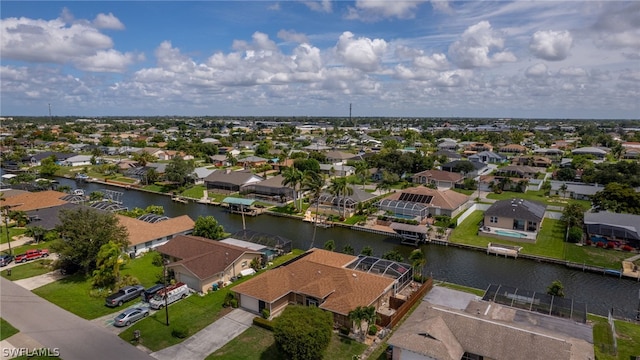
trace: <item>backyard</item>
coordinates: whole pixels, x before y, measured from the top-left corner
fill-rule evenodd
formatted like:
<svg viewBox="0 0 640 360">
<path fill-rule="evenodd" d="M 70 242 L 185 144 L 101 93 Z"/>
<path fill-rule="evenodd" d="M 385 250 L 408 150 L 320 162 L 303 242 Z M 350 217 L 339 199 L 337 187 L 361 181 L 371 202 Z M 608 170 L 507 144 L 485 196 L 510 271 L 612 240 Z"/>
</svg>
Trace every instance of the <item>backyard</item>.
<svg viewBox="0 0 640 360">
<path fill-rule="evenodd" d="M 635 359 L 640 353 L 640 325 L 622 321 L 615 320 L 615 327 L 617 334 L 617 338 L 618 352 L 616 356 L 613 351 L 613 342 L 612 333 L 607 321 L 607 318 L 589 314 L 587 320 L 593 322 L 593 327 L 594 349 L 596 359 L 603 360 L 622 360 Z"/>
<path fill-rule="evenodd" d="M 501 193 L 489 193 L 487 196 L 488 199 L 501 200 L 508 200 L 516 198 L 522 198 L 520 199 L 535 201 L 543 203 L 547 205 L 560 206 L 564 206 L 570 203 L 576 203 L 580 204 L 587 209 L 591 207 L 590 201 L 584 200 L 578 200 L 553 196 L 546 196 L 542 190 L 536 191 L 528 191 L 524 193 L 508 191 L 504 191 Z"/>
<path fill-rule="evenodd" d="M 251 327 L 211 355 L 205 359 L 254 360 L 277 360 L 283 358 L 276 347 L 272 332 L 252 325 Z M 327 350 L 324 355 L 324 359 L 349 360 L 354 359 L 355 356 L 360 354 L 366 349 L 367 345 L 358 342 L 349 338 L 342 337 L 334 334 Z"/>
</svg>

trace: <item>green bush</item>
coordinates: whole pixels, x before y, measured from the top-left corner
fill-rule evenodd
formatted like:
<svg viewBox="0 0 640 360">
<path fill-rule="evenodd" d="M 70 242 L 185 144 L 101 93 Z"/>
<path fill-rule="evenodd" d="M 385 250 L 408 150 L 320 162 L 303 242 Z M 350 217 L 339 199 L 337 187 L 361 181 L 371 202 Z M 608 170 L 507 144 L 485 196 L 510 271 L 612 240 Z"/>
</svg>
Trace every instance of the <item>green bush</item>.
<svg viewBox="0 0 640 360">
<path fill-rule="evenodd" d="M 253 320 L 253 324 L 257 326 L 265 329 L 271 331 L 273 331 L 274 327 L 273 322 L 269 320 L 259 317 L 255 317 Z"/>
<path fill-rule="evenodd" d="M 261 311 L 261 313 L 263 318 L 265 319 L 269 319 L 270 315 L 270 311 L 266 308 Z"/>
<path fill-rule="evenodd" d="M 345 335 L 345 336 L 349 335 L 350 331 L 349 327 L 343 326 L 339 328 L 339 332 L 341 335 Z"/>
<path fill-rule="evenodd" d="M 174 326 L 176 327 L 172 328 L 172 333 L 171 331 L 172 336 L 176 338 L 183 339 L 187 337 L 188 335 L 188 328 L 187 328 L 184 326 Z"/>
<path fill-rule="evenodd" d="M 583 236 L 583 232 L 581 227 L 579 226 L 574 226 L 569 229 L 568 233 L 567 240 L 572 243 L 577 243 L 581 241 Z"/>
<path fill-rule="evenodd" d="M 230 306 L 233 308 L 238 308 L 238 300 L 234 298 L 230 300 Z"/>
<path fill-rule="evenodd" d="M 375 336 L 376 335 L 378 331 L 378 327 L 374 324 L 370 326 L 368 330 L 368 335 L 373 336 Z"/>
</svg>

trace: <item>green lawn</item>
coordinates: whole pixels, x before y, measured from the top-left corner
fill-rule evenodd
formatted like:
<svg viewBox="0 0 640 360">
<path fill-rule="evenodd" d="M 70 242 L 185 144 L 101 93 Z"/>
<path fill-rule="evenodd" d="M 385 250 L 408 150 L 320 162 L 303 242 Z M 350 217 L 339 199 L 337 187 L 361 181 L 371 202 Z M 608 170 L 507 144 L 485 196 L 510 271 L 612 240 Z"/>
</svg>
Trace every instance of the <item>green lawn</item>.
<svg viewBox="0 0 640 360">
<path fill-rule="evenodd" d="M 89 295 L 92 289 L 90 277 L 78 275 L 71 275 L 55 282 L 33 290 L 34 293 L 59 306 L 77 315 L 86 319 L 92 319 L 120 311 L 120 308 L 110 308 L 106 306 L 104 297 L 93 297 Z M 122 275 L 131 275 L 137 277 L 141 284 L 146 287 L 153 285 L 159 277 L 162 270 L 151 263 L 153 256 L 149 255 L 132 260 L 120 270 Z"/>
<path fill-rule="evenodd" d="M 13 327 L 10 323 L 5 320 L 1 318 L 0 319 L 0 340 L 3 340 L 8 338 L 18 333 L 20 331 L 19 330 Z"/>
<path fill-rule="evenodd" d="M 244 332 L 211 355 L 205 359 L 254 360 L 274 360 L 283 358 L 276 347 L 272 332 L 255 326 L 252 326 Z M 325 353 L 324 358 L 329 360 L 338 359 L 349 360 L 353 359 L 354 355 L 359 355 L 365 350 L 367 346 L 351 339 L 338 336 L 334 333 L 328 348 Z"/>
<path fill-rule="evenodd" d="M 11 226 L 10 224 L 9 229 L 9 236 L 12 240 L 12 242 L 15 241 L 13 238 L 20 235 L 24 234 L 26 232 L 26 228 Z M 7 235 L 6 228 L 7 227 L 3 226 L 0 229 L 0 244 L 8 243 L 7 242 Z"/>
<path fill-rule="evenodd" d="M 478 193 L 477 190 L 471 190 L 455 188 L 454 187 L 453 191 L 469 196 L 473 195 Z"/>
<path fill-rule="evenodd" d="M 481 297 L 484 296 L 485 291 L 480 289 L 473 288 L 461 285 L 450 283 L 444 282 L 442 283 L 438 283 L 437 286 L 451 289 L 469 293 L 476 295 Z"/>
<path fill-rule="evenodd" d="M 366 215 L 355 215 L 345 220 L 344 223 L 347 224 L 353 225 L 358 223 L 359 222 L 364 221 L 368 218 L 367 217 Z"/>
<path fill-rule="evenodd" d="M 132 184 L 136 182 L 138 180 L 126 177 L 118 176 L 119 177 L 110 178 L 111 181 L 121 182 L 122 183 Z"/>
<path fill-rule="evenodd" d="M 594 351 L 596 359 L 603 360 L 623 360 L 634 359 L 640 352 L 640 325 L 616 320 L 615 325 L 617 336 L 618 353 L 617 356 L 612 353 L 613 345 L 612 334 L 606 318 L 599 316 L 588 314 L 588 320 L 593 322 Z"/>
<path fill-rule="evenodd" d="M 489 193 L 486 198 L 498 200 L 509 200 L 514 198 L 518 198 L 540 202 L 548 205 L 559 206 L 564 206 L 570 203 L 576 203 L 580 204 L 587 209 L 591 207 L 590 201 L 584 200 L 578 200 L 565 198 L 554 196 L 546 196 L 542 190 L 536 191 L 528 191 L 525 193 L 506 191 L 499 194 L 495 193 Z"/>
<path fill-rule="evenodd" d="M 21 254 L 31 249 L 48 249 L 50 245 L 50 243 L 42 241 L 37 244 L 33 243 L 35 244 L 24 245 L 16 247 L 12 247 L 12 252 L 14 255 L 17 254 Z"/>
<path fill-rule="evenodd" d="M 182 192 L 180 195 L 191 198 L 200 199 L 203 195 L 206 188 L 206 186 L 202 185 L 196 185 Z"/>
<path fill-rule="evenodd" d="M 32 277 L 44 274 L 53 270 L 50 265 L 52 262 L 52 260 L 46 259 L 41 259 L 33 261 L 17 266 L 16 266 L 11 269 L 11 276 L 8 276 L 7 270 L 2 270 L 0 274 L 3 277 L 13 281 Z"/>
<path fill-rule="evenodd" d="M 566 243 L 566 251 L 565 249 L 566 260 L 580 264 L 588 264 L 613 269 L 621 269 L 622 265 L 621 264 L 623 260 L 632 256 L 632 253 L 617 250 L 600 248 L 589 246 L 577 246 L 576 244 Z"/>
<path fill-rule="evenodd" d="M 169 188 L 165 186 L 161 185 L 153 184 L 149 184 L 151 185 L 146 185 L 142 187 L 142 189 L 155 192 L 164 193 L 165 193 L 169 192 Z"/>
</svg>

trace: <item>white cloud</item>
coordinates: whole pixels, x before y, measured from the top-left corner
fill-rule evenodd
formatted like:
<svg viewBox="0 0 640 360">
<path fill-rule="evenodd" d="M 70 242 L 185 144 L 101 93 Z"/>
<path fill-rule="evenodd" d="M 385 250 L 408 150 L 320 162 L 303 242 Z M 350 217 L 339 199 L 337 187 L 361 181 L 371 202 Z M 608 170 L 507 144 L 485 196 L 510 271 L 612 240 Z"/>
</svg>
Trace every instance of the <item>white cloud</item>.
<svg viewBox="0 0 640 360">
<path fill-rule="evenodd" d="M 347 65 L 368 72 L 377 70 L 380 65 L 381 59 L 385 52 L 387 47 L 386 41 L 382 39 L 371 39 L 362 37 L 356 39 L 352 33 L 347 31 L 340 35 L 336 48 L 336 52 L 339 58 Z"/>
<path fill-rule="evenodd" d="M 491 54 L 492 50 L 501 50 L 504 46 L 504 39 L 498 32 L 492 29 L 491 24 L 487 21 L 482 21 L 465 29 L 460 39 L 451 44 L 449 48 L 449 56 L 455 64 L 464 69 L 469 69 L 479 67 L 489 67 L 500 62 L 511 62 L 517 59 L 509 50 Z"/>
<path fill-rule="evenodd" d="M 332 11 L 332 5 L 331 0 L 321 0 L 317 1 L 307 0 L 303 0 L 302 3 L 303 3 L 310 9 L 317 12 L 331 13 Z"/>
<path fill-rule="evenodd" d="M 356 0 L 355 7 L 349 7 L 349 11 L 347 15 L 347 19 L 367 21 L 376 21 L 383 18 L 396 18 L 401 19 L 414 18 L 418 7 L 428 0 L 412 0 L 408 1 L 402 0 L 387 1 L 373 0 Z"/>
<path fill-rule="evenodd" d="M 537 31 L 532 37 L 528 48 L 535 57 L 550 61 L 558 61 L 566 59 L 569 54 L 573 41 L 572 34 L 568 31 L 558 31 L 549 30 L 545 31 Z"/>
<path fill-rule="evenodd" d="M 450 5 L 450 4 L 449 0 L 430 0 L 430 2 L 434 10 L 448 14 L 453 14 L 454 12 Z"/>
<path fill-rule="evenodd" d="M 540 78 L 547 77 L 548 75 L 548 69 L 546 65 L 542 63 L 538 63 L 526 69 L 525 74 L 527 77 L 532 78 Z"/>
<path fill-rule="evenodd" d="M 304 34 L 291 30 L 283 30 L 285 29 L 278 31 L 277 36 L 281 39 L 288 42 L 303 43 L 309 43 L 308 37 Z"/>
<path fill-rule="evenodd" d="M 93 72 L 111 72 L 120 73 L 125 71 L 127 67 L 135 62 L 137 58 L 135 54 L 131 53 L 123 54 L 113 49 L 101 50 L 94 55 L 81 58 L 76 61 L 76 66 L 81 70 Z"/>
<path fill-rule="evenodd" d="M 123 30 L 125 28 L 124 24 L 120 22 L 120 20 L 111 13 L 107 14 L 100 13 L 96 17 L 93 22 L 94 26 L 99 29 Z"/>
<path fill-rule="evenodd" d="M 577 67 L 565 67 L 567 68 L 562 68 L 558 71 L 558 75 L 560 76 L 567 77 L 585 77 L 589 76 L 589 75 L 585 69 Z"/>
<path fill-rule="evenodd" d="M 626 2 L 607 2 L 603 4 L 603 10 L 592 28 L 597 33 L 594 42 L 599 46 L 609 48 L 627 48 L 640 50 L 640 28 L 639 24 L 640 18 L 640 2 L 634 1 Z"/>
<path fill-rule="evenodd" d="M 446 55 L 440 53 L 438 54 L 434 54 L 430 56 L 419 56 L 414 59 L 414 64 L 416 67 L 423 68 L 438 70 L 443 70 L 448 68 L 449 66 Z"/>
<path fill-rule="evenodd" d="M 311 46 L 307 44 L 302 44 L 293 51 L 294 56 L 293 58 L 296 65 L 296 70 L 303 72 L 319 72 L 323 66 L 320 51 L 320 49 Z"/>
</svg>

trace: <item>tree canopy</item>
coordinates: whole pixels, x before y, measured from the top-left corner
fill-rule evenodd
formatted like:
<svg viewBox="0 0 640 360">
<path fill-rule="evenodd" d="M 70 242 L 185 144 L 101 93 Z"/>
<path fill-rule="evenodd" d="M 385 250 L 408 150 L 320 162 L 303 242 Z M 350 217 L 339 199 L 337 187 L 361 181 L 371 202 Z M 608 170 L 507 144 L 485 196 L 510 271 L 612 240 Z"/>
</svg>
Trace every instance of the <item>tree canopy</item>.
<svg viewBox="0 0 640 360">
<path fill-rule="evenodd" d="M 626 213 L 640 215 L 640 193 L 636 192 L 635 189 L 628 185 L 617 183 L 611 183 L 605 186 L 604 190 L 597 192 L 592 198 L 592 203 L 594 208 L 599 211 L 609 211 L 619 213 Z"/>
<path fill-rule="evenodd" d="M 208 216 L 204 217 L 200 216 L 196 219 L 194 228 L 193 235 L 207 238 L 212 239 L 218 239 L 223 237 L 225 233 L 223 226 L 219 224 L 217 220 L 212 216 Z"/>
<path fill-rule="evenodd" d="M 277 348 L 286 358 L 293 360 L 311 360 L 322 359 L 325 351 L 329 344 L 332 336 L 333 320 L 332 314 L 313 306 L 291 305 L 286 307 L 282 314 L 276 318 L 274 326 L 274 336 Z"/>
<path fill-rule="evenodd" d="M 118 218 L 112 213 L 104 212 L 91 208 L 79 208 L 77 209 L 62 210 L 59 215 L 60 225 L 56 228 L 61 238 L 52 244 L 52 249 L 59 254 L 59 266 L 69 273 L 80 272 L 87 275 L 92 273 L 96 268 L 97 257 L 101 247 L 111 241 L 122 250 L 126 249 L 129 244 L 127 228 L 119 223 Z"/>
<path fill-rule="evenodd" d="M 183 159 L 182 157 L 176 156 L 170 162 L 166 167 L 165 172 L 165 176 L 167 180 L 178 184 L 181 186 L 191 181 L 193 172 L 195 168 L 194 162 L 190 160 L 188 161 Z"/>
</svg>

